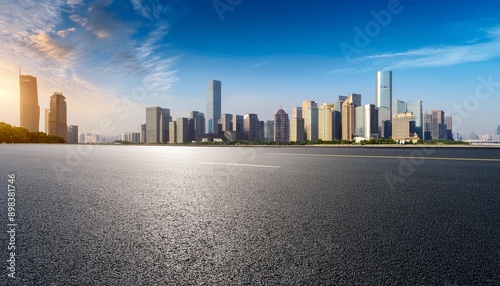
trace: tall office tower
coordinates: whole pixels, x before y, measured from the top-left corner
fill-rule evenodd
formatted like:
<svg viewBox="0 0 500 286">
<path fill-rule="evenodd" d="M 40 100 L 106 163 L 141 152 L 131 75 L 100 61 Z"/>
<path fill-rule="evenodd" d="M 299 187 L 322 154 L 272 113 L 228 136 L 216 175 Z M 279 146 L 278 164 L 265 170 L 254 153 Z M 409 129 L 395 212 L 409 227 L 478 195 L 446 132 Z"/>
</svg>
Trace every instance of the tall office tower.
<svg viewBox="0 0 500 286">
<path fill-rule="evenodd" d="M 374 139 L 379 137 L 378 120 L 378 109 L 372 104 L 366 104 L 364 107 L 364 137 L 367 138 Z"/>
<path fill-rule="evenodd" d="M 302 107 L 293 107 L 292 110 L 292 118 L 303 118 Z"/>
<path fill-rule="evenodd" d="M 67 108 L 65 98 L 61 92 L 55 92 L 50 98 L 49 124 L 49 134 L 57 135 L 63 138 L 67 143 Z"/>
<path fill-rule="evenodd" d="M 354 136 L 355 129 L 356 111 L 356 106 L 351 95 L 343 102 L 342 107 L 342 140 L 352 140 Z"/>
<path fill-rule="evenodd" d="M 76 125 L 72 125 L 68 126 L 67 135 L 67 139 L 68 137 L 67 143 L 72 144 L 78 144 L 78 126 Z"/>
<path fill-rule="evenodd" d="M 432 140 L 432 112 L 430 111 L 426 111 L 425 115 L 424 113 L 423 124 L 423 140 Z"/>
<path fill-rule="evenodd" d="M 205 135 L 205 119 L 204 114 L 197 111 L 191 111 L 190 114 L 191 119 L 192 117 L 193 122 L 194 136 L 194 140 L 198 142 L 201 141 L 201 138 L 204 133 Z"/>
<path fill-rule="evenodd" d="M 257 114 L 247 113 L 243 118 L 243 124 L 244 140 L 253 141 L 258 141 L 259 139 L 259 128 L 260 123 Z"/>
<path fill-rule="evenodd" d="M 415 117 L 410 111 L 405 113 L 401 113 L 393 115 L 392 124 L 392 139 L 398 141 L 403 141 L 415 135 Z"/>
<path fill-rule="evenodd" d="M 354 136 L 357 137 L 364 137 L 365 133 L 365 107 L 363 106 L 356 106 L 355 109 L 355 129 Z"/>
<path fill-rule="evenodd" d="M 380 107 L 391 108 L 392 100 L 392 71 L 378 71 L 376 75 L 376 94 L 375 103 L 376 107 Z M 392 117 L 392 111 L 391 114 Z"/>
<path fill-rule="evenodd" d="M 318 139 L 325 141 L 334 141 L 334 124 L 333 126 L 334 120 L 334 112 L 335 108 L 334 104 L 324 103 L 318 107 Z"/>
<path fill-rule="evenodd" d="M 305 123 L 304 129 L 304 134 L 305 138 L 309 138 L 308 132 L 309 134 L 310 123 L 311 119 L 309 117 L 308 119 L 307 112 L 308 108 L 312 106 L 317 106 L 317 105 L 316 101 L 308 100 L 302 102 L 302 118 L 304 118 L 304 125 Z"/>
<path fill-rule="evenodd" d="M 176 121 L 172 121 L 170 122 L 169 123 L 169 138 L 168 143 L 171 144 L 175 144 L 177 141 L 177 123 Z"/>
<path fill-rule="evenodd" d="M 139 142 L 144 143 L 146 142 L 146 124 L 140 124 L 139 127 L 140 138 Z"/>
<path fill-rule="evenodd" d="M 258 139 L 259 141 L 263 141 L 264 139 L 264 134 L 265 122 L 263 121 L 259 121 L 259 130 Z"/>
<path fill-rule="evenodd" d="M 452 116 L 446 116 L 444 117 L 446 129 L 446 139 L 453 140 L 452 122 Z"/>
<path fill-rule="evenodd" d="M 37 81 L 36 77 L 28 75 L 21 75 L 19 71 L 20 97 L 20 127 L 26 128 L 30 131 L 34 132 L 38 132 L 39 130 L 40 108 L 38 102 Z"/>
<path fill-rule="evenodd" d="M 44 129 L 46 134 L 50 133 L 49 132 L 49 127 L 50 113 L 50 109 L 48 108 L 47 107 L 44 111 L 44 115 L 45 129 Z"/>
<path fill-rule="evenodd" d="M 162 131 L 161 127 L 162 127 L 161 121 L 162 117 L 162 109 L 159 107 L 146 107 L 146 143 L 157 144 L 161 142 L 162 134 L 161 136 Z"/>
<path fill-rule="evenodd" d="M 401 100 L 393 100 L 392 105 L 392 114 L 406 113 L 406 102 Z"/>
<path fill-rule="evenodd" d="M 390 117 L 391 109 L 383 107 L 379 107 L 381 108 L 378 108 L 378 122 L 380 137 L 383 138 L 391 138 L 390 132 L 391 134 L 390 125 L 391 120 Z"/>
<path fill-rule="evenodd" d="M 170 114 L 170 109 L 166 108 L 161 108 L 160 127 L 160 132 L 161 130 L 160 137 L 160 142 L 163 143 L 167 143 L 169 139 L 169 122 L 173 120 Z"/>
<path fill-rule="evenodd" d="M 78 144 L 79 143 L 85 143 L 85 136 L 86 134 L 82 132 L 79 132 Z"/>
<path fill-rule="evenodd" d="M 423 117 L 422 100 L 415 100 L 406 103 L 406 108 L 407 112 L 412 112 L 415 117 L 415 126 L 416 132 L 419 138 L 421 139 L 425 138 L 423 136 Z"/>
<path fill-rule="evenodd" d="M 177 118 L 176 123 L 176 133 L 177 131 L 176 139 L 176 143 L 187 143 L 188 141 L 189 126 L 189 122 L 188 118 L 182 117 L 181 118 Z"/>
<path fill-rule="evenodd" d="M 233 125 L 232 123 L 233 131 L 237 132 L 236 133 L 236 140 L 239 141 L 244 139 L 244 135 L 243 126 L 244 125 L 243 120 L 244 117 L 241 115 L 233 115 L 233 120 L 232 118 Z"/>
<path fill-rule="evenodd" d="M 307 108 L 306 115 L 306 119 L 307 117 L 309 121 L 309 125 L 307 128 L 307 140 L 312 141 L 317 141 L 318 139 L 318 109 L 317 105 L 312 105 Z"/>
<path fill-rule="evenodd" d="M 333 140 L 341 140 L 342 138 L 342 119 L 341 112 L 334 110 L 332 114 L 333 124 Z"/>
<path fill-rule="evenodd" d="M 273 120 L 268 120 L 265 122 L 264 131 L 264 140 L 268 142 L 276 141 L 274 139 L 274 127 L 275 121 Z"/>
<path fill-rule="evenodd" d="M 294 142 L 299 142 L 304 140 L 304 119 L 295 117 L 290 120 L 290 136 L 289 141 Z"/>
<path fill-rule="evenodd" d="M 339 95 L 338 98 L 337 102 L 335 104 L 335 110 L 341 113 L 342 111 L 342 106 L 343 102 L 347 99 L 347 96 L 345 96 Z"/>
<path fill-rule="evenodd" d="M 222 132 L 223 131 L 232 131 L 232 118 L 233 116 L 234 115 L 225 113 L 221 115 Z"/>
<path fill-rule="evenodd" d="M 446 128 L 444 120 L 444 111 L 440 110 L 433 110 L 432 112 L 432 116 L 431 133 L 432 139 L 446 139 L 447 135 Z"/>
<path fill-rule="evenodd" d="M 288 115 L 281 107 L 276 113 L 274 116 L 274 141 L 279 142 L 288 142 L 290 137 L 290 124 Z"/>
<path fill-rule="evenodd" d="M 209 80 L 207 83 L 207 109 L 206 114 L 207 128 L 206 127 L 207 133 L 219 134 L 218 125 L 218 121 L 221 117 L 221 81 L 215 80 Z"/>
</svg>

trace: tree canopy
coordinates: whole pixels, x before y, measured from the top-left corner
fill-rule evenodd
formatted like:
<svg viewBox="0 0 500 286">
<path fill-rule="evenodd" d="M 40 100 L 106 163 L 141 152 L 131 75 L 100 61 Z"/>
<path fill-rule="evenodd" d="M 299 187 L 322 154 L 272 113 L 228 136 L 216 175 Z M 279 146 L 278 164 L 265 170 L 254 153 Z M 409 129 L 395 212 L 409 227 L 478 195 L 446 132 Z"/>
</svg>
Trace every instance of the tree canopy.
<svg viewBox="0 0 500 286">
<path fill-rule="evenodd" d="M 4 122 L 0 122 L 0 143 L 66 143 L 62 137 L 55 135 L 48 135 L 43 132 L 31 132 L 27 129 L 22 127 L 16 127 L 11 125 Z"/>
</svg>

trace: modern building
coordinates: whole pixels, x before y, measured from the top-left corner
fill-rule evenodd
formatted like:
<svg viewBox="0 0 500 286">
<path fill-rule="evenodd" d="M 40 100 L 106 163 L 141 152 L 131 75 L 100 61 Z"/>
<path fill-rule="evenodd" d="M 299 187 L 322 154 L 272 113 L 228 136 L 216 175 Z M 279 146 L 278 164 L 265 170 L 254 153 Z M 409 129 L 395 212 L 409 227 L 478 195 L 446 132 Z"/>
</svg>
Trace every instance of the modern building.
<svg viewBox="0 0 500 286">
<path fill-rule="evenodd" d="M 264 141 L 264 134 L 265 122 L 263 121 L 259 121 L 259 126 L 258 141 Z"/>
<path fill-rule="evenodd" d="M 139 142 L 144 143 L 146 142 L 146 124 L 141 124 L 139 125 L 139 129 L 140 137 Z"/>
<path fill-rule="evenodd" d="M 290 120 L 290 136 L 289 140 L 293 142 L 297 142 L 304 141 L 304 119 L 295 117 Z"/>
<path fill-rule="evenodd" d="M 21 75 L 19 71 L 20 97 L 20 127 L 26 128 L 30 131 L 35 132 L 39 132 L 40 108 L 38 102 L 37 79 L 36 77 L 29 75 Z"/>
<path fill-rule="evenodd" d="M 347 99 L 347 96 L 345 96 L 339 95 L 338 98 L 337 102 L 335 104 L 335 110 L 341 113 L 342 111 L 342 106 L 343 102 Z"/>
<path fill-rule="evenodd" d="M 365 110 L 364 106 L 356 106 L 355 109 L 355 129 L 354 136 L 356 137 L 360 137 L 364 138 L 365 132 Z"/>
<path fill-rule="evenodd" d="M 176 134 L 177 132 L 176 139 L 175 143 L 186 143 L 188 142 L 189 124 L 189 119 L 184 117 L 181 117 L 176 119 Z"/>
<path fill-rule="evenodd" d="M 307 129 L 307 140 L 312 141 L 317 141 L 318 139 L 318 109 L 317 105 L 312 105 L 307 108 L 306 115 L 306 117 L 309 121 L 309 126 L 305 129 Z"/>
<path fill-rule="evenodd" d="M 303 118 L 302 107 L 293 107 L 292 110 L 292 118 Z"/>
<path fill-rule="evenodd" d="M 335 139 L 334 136 L 335 131 L 334 130 L 334 119 L 335 105 L 328 103 L 324 103 L 318 107 L 318 139 L 325 141 L 332 141 Z"/>
<path fill-rule="evenodd" d="M 70 125 L 69 127 L 68 125 L 67 136 L 67 143 L 70 144 L 78 144 L 78 126 L 76 125 Z"/>
<path fill-rule="evenodd" d="M 209 80 L 207 83 L 207 104 L 206 117 L 207 127 L 206 129 L 207 133 L 218 134 L 218 122 L 221 117 L 221 81 L 215 80 Z"/>
<path fill-rule="evenodd" d="M 234 115 L 225 113 L 221 115 L 221 119 L 220 120 L 223 133 L 225 131 L 232 131 L 232 120 L 233 116 Z"/>
<path fill-rule="evenodd" d="M 44 120 L 45 126 L 44 130 L 47 135 L 49 132 L 49 128 L 50 112 L 50 108 L 46 108 L 44 111 Z"/>
<path fill-rule="evenodd" d="M 376 109 L 378 109 L 378 116 L 379 134 L 381 138 L 391 138 L 391 128 L 390 130 L 391 123 L 390 123 L 392 119 L 390 115 L 391 113 L 391 108 L 381 107 Z"/>
<path fill-rule="evenodd" d="M 342 140 L 353 140 L 356 126 L 355 124 L 356 120 L 356 105 L 353 100 L 353 96 L 352 94 L 343 102 L 342 107 Z"/>
<path fill-rule="evenodd" d="M 191 117 L 193 121 L 192 126 L 193 124 L 194 139 L 195 141 L 200 142 L 202 137 L 205 133 L 205 118 L 204 113 L 201 113 L 197 111 L 191 111 L 190 113 L 190 117 Z"/>
<path fill-rule="evenodd" d="M 432 140 L 432 112 L 430 111 L 426 111 L 425 115 L 424 113 L 423 124 L 423 140 Z"/>
<path fill-rule="evenodd" d="M 383 107 L 386 108 L 391 109 L 392 101 L 392 71 L 377 71 L 376 78 L 376 91 L 375 106 L 379 108 Z M 390 114 L 390 118 L 383 120 L 391 120 L 393 112 L 391 110 Z"/>
<path fill-rule="evenodd" d="M 274 133 L 275 128 L 274 127 L 275 121 L 273 120 L 268 120 L 265 122 L 264 129 L 264 140 L 268 142 L 276 141 L 273 139 L 275 138 Z"/>
<path fill-rule="evenodd" d="M 447 138 L 447 134 L 446 127 L 444 119 L 445 115 L 444 116 L 444 111 L 440 110 L 434 110 L 433 109 L 432 114 L 431 133 L 432 139 L 445 139 Z"/>
<path fill-rule="evenodd" d="M 66 142 L 68 141 L 67 134 L 68 129 L 67 124 L 67 107 L 64 95 L 59 92 L 55 92 L 50 98 L 49 124 L 49 134 L 57 135 L 63 138 Z"/>
<path fill-rule="evenodd" d="M 415 117 L 415 127 L 417 134 L 420 139 L 424 139 L 423 128 L 423 115 L 422 100 L 413 100 L 415 101 L 410 101 L 406 103 L 406 112 L 412 112 Z"/>
<path fill-rule="evenodd" d="M 279 142 L 288 142 L 290 138 L 290 123 L 288 115 L 281 107 L 276 113 L 274 116 L 274 141 Z"/>
<path fill-rule="evenodd" d="M 365 105 L 364 106 L 364 138 L 373 139 L 375 139 L 379 137 L 378 115 L 378 109 L 372 104 L 367 104 Z"/>
<path fill-rule="evenodd" d="M 446 116 L 444 117 L 446 129 L 446 139 L 453 140 L 452 122 L 452 116 Z"/>
<path fill-rule="evenodd" d="M 405 113 L 401 113 L 393 115 L 392 124 L 392 139 L 399 142 L 403 142 L 411 140 L 418 139 L 416 135 L 415 128 L 415 117 L 410 111 Z"/>
<path fill-rule="evenodd" d="M 167 143 L 169 139 L 169 122 L 173 120 L 170 114 L 170 109 L 166 108 L 162 108 L 161 110 L 160 127 L 161 134 L 160 135 L 160 142 L 163 143 Z"/>
<path fill-rule="evenodd" d="M 393 100 L 392 105 L 392 114 L 396 114 L 403 113 L 407 112 L 406 102 L 401 100 Z"/>
<path fill-rule="evenodd" d="M 85 138 L 86 134 L 83 132 L 79 132 L 78 137 L 79 135 L 78 139 L 78 143 L 83 143 L 81 144 L 85 143 Z"/>
<path fill-rule="evenodd" d="M 240 115 L 233 115 L 233 120 L 232 118 L 233 125 L 232 123 L 233 130 L 236 134 L 236 139 L 237 141 L 245 139 L 243 133 L 244 135 L 243 127 L 244 123 L 243 122 L 244 116 Z"/>
<path fill-rule="evenodd" d="M 258 141 L 259 139 L 260 127 L 260 122 L 258 118 L 257 114 L 247 113 L 243 118 L 243 124 L 244 140 L 251 141 Z"/>
<path fill-rule="evenodd" d="M 175 144 L 177 141 L 177 123 L 176 121 L 172 121 L 170 122 L 169 123 L 169 138 L 168 143 L 171 144 Z"/>
<path fill-rule="evenodd" d="M 157 144 L 161 142 L 160 140 L 162 131 L 161 127 L 162 109 L 159 107 L 146 107 L 146 143 L 153 144 Z"/>
<path fill-rule="evenodd" d="M 309 131 L 311 118 L 308 118 L 307 109 L 312 106 L 317 106 L 317 105 L 316 101 L 311 100 L 307 100 L 302 102 L 302 118 L 304 118 L 304 125 L 305 123 L 304 130 L 304 134 L 305 138 L 309 138 L 311 136 L 307 134 L 310 132 Z"/>
</svg>

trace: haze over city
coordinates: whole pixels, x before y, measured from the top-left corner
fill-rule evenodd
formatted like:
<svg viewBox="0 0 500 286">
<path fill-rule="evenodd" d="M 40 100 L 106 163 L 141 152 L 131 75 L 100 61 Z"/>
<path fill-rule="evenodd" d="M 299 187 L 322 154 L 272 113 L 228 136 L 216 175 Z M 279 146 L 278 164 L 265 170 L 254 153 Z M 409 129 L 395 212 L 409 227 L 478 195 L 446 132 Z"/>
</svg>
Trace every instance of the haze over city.
<svg viewBox="0 0 500 286">
<path fill-rule="evenodd" d="M 393 99 L 407 101 L 422 99 L 424 110 L 441 109 L 457 118 L 456 105 L 471 104 L 456 132 L 494 132 L 500 120 L 497 109 L 500 104 L 500 75 L 497 70 L 500 63 L 500 1 L 482 1 L 478 3 L 462 1 L 432 3 L 424 1 L 256 1 L 172 1 L 167 4 L 156 1 L 69 1 L 37 2 L 31 1 L 6 1 L 0 14 L 4 28 L 0 35 L 4 47 L 0 52 L 0 120 L 19 126 L 19 92 L 18 69 L 37 77 L 40 109 L 48 108 L 49 98 L 56 90 L 64 93 L 68 106 L 68 123 L 77 125 L 82 132 L 95 132 L 103 118 L 109 118 L 114 127 L 113 134 L 137 130 L 137 124 L 145 122 L 145 106 L 158 106 L 169 108 L 173 117 L 188 116 L 191 110 L 206 111 L 206 80 L 215 79 L 222 81 L 222 113 L 243 114 L 256 112 L 261 120 L 272 119 L 280 105 L 289 113 L 304 100 L 335 103 L 339 95 L 362 94 L 362 104 L 375 103 L 375 74 L 377 70 L 393 70 Z M 480 85 L 492 95 L 485 99 L 476 96 Z M 41 117 L 39 130 L 43 130 L 43 121 Z"/>
</svg>

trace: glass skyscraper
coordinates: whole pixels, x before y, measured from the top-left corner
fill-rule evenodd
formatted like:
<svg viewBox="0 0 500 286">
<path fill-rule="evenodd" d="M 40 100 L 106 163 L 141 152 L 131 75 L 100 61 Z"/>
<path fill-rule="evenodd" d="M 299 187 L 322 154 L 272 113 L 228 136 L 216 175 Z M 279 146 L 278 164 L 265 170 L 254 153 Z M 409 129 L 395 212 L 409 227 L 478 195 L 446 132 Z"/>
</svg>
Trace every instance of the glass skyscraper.
<svg viewBox="0 0 500 286">
<path fill-rule="evenodd" d="M 382 120 L 392 120 L 392 71 L 378 71 L 376 75 L 376 94 L 375 103 L 376 107 L 381 108 L 387 108 L 391 110 L 389 114 L 389 118 L 382 118 Z"/>
<path fill-rule="evenodd" d="M 207 83 L 207 103 L 206 101 L 207 106 L 206 111 L 207 133 L 212 133 L 217 134 L 219 130 L 218 129 L 218 122 L 221 117 L 221 81 L 215 80 L 209 80 Z"/>
<path fill-rule="evenodd" d="M 37 82 L 37 78 L 33 76 L 27 75 L 23 75 L 19 74 L 20 94 L 20 127 L 24 127 L 33 132 L 39 132 L 39 126 L 40 108 L 38 102 Z M 44 131 L 48 132 L 47 130 Z"/>
<path fill-rule="evenodd" d="M 415 100 L 406 103 L 406 108 L 408 112 L 412 112 L 413 116 L 415 116 L 415 131 L 420 139 L 424 140 L 423 123 L 423 117 L 422 100 Z"/>
</svg>

